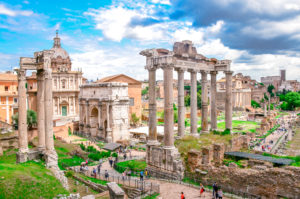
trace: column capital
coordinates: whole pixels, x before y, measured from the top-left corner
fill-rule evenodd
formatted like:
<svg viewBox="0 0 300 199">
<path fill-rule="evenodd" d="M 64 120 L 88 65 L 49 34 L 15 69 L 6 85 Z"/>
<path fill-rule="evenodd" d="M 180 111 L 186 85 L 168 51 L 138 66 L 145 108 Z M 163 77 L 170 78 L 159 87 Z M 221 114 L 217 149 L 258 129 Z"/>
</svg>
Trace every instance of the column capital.
<svg viewBox="0 0 300 199">
<path fill-rule="evenodd" d="M 26 70 L 24 69 L 19 69 L 17 70 L 18 80 L 25 81 L 26 79 Z"/>
<path fill-rule="evenodd" d="M 186 71 L 187 71 L 187 69 L 178 67 L 177 67 L 173 69 L 179 73 L 182 73 Z"/>
<path fill-rule="evenodd" d="M 44 81 L 45 79 L 44 72 L 45 71 L 40 69 L 38 70 L 37 71 L 37 80 Z"/>
<path fill-rule="evenodd" d="M 191 73 L 197 73 L 197 70 L 195 69 L 188 69 L 187 71 Z"/>
<path fill-rule="evenodd" d="M 161 68 L 164 70 L 165 69 L 173 69 L 174 68 L 174 64 L 163 64 Z"/>
<path fill-rule="evenodd" d="M 45 80 L 46 79 L 52 79 L 52 70 L 49 68 L 43 70 Z"/>
<path fill-rule="evenodd" d="M 213 75 L 217 75 L 218 73 L 218 71 L 210 71 L 210 74 Z"/>
<path fill-rule="evenodd" d="M 204 75 L 209 73 L 207 72 L 209 71 L 202 70 L 200 70 L 200 73 Z"/>
<path fill-rule="evenodd" d="M 146 68 L 145 69 L 149 71 L 156 71 L 157 67 L 152 65 L 148 65 L 144 67 Z"/>
<path fill-rule="evenodd" d="M 227 75 L 232 75 L 233 73 L 233 71 L 225 71 L 223 72 Z"/>
</svg>

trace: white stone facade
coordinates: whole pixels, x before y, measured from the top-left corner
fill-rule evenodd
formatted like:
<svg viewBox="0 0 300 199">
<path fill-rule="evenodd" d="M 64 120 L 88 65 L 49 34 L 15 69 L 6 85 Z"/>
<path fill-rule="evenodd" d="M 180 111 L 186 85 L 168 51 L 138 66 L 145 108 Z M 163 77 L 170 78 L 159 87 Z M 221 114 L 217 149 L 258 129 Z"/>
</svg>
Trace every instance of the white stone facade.
<svg viewBox="0 0 300 199">
<path fill-rule="evenodd" d="M 95 137 L 99 139 L 103 139 L 109 142 L 115 142 L 118 140 L 125 140 L 129 139 L 129 117 L 128 113 L 129 109 L 128 84 L 126 83 L 118 83 L 114 82 L 112 83 L 108 83 L 86 84 L 81 86 L 80 89 L 79 99 L 80 101 L 80 132 L 88 136 Z"/>
</svg>

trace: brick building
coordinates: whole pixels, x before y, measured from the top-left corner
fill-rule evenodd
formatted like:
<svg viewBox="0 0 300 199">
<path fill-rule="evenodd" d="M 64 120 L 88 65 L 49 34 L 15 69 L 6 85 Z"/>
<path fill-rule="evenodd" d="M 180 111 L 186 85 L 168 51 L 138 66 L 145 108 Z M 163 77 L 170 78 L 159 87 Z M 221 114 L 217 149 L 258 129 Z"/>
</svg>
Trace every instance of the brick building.
<svg viewBox="0 0 300 199">
<path fill-rule="evenodd" d="M 97 81 L 96 82 L 96 83 L 111 82 L 115 82 L 128 83 L 128 95 L 130 99 L 129 113 L 129 117 L 131 117 L 131 113 L 135 113 L 137 117 L 141 118 L 142 110 L 142 98 L 141 94 L 142 90 L 142 84 L 141 82 L 130 77 L 126 75 L 122 74 L 117 74 L 119 75 L 116 75 L 105 77 Z"/>
</svg>

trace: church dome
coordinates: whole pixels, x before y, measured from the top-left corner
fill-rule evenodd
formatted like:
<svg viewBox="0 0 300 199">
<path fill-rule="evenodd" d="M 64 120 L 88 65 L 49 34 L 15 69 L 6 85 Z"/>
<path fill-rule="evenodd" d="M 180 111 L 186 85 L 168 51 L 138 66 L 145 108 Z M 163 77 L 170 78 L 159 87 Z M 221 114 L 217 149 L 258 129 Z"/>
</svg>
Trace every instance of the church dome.
<svg viewBox="0 0 300 199">
<path fill-rule="evenodd" d="M 53 56 L 51 60 L 51 65 L 53 70 L 58 71 L 67 71 L 71 70 L 71 60 L 70 60 L 68 52 L 64 49 L 61 46 L 60 38 L 58 36 L 58 32 L 56 32 L 56 36 L 54 39 L 54 43 L 52 48 L 50 49 L 54 51 L 54 52 Z"/>
</svg>

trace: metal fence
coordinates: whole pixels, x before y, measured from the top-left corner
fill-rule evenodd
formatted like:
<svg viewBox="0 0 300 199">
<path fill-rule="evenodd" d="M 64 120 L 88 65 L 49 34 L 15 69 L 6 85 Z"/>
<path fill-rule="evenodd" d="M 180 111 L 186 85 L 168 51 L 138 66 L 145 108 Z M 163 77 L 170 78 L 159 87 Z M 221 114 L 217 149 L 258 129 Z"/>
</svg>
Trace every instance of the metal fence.
<svg viewBox="0 0 300 199">
<path fill-rule="evenodd" d="M 139 189 L 141 191 L 141 195 L 142 194 L 148 193 L 146 194 L 160 193 L 160 185 L 156 183 L 150 182 L 144 179 L 145 180 L 141 180 L 138 178 L 130 176 L 122 176 L 119 174 L 117 174 L 109 173 L 108 177 L 105 176 L 105 172 L 103 172 L 101 171 L 99 175 L 97 172 L 96 179 L 100 179 L 102 180 L 111 182 L 115 182 L 124 186 L 127 186 L 133 188 Z M 83 172 L 78 172 L 84 174 L 85 176 L 92 177 L 94 178 L 95 176 L 90 173 L 92 172 L 88 171 L 81 171 Z"/>
</svg>

